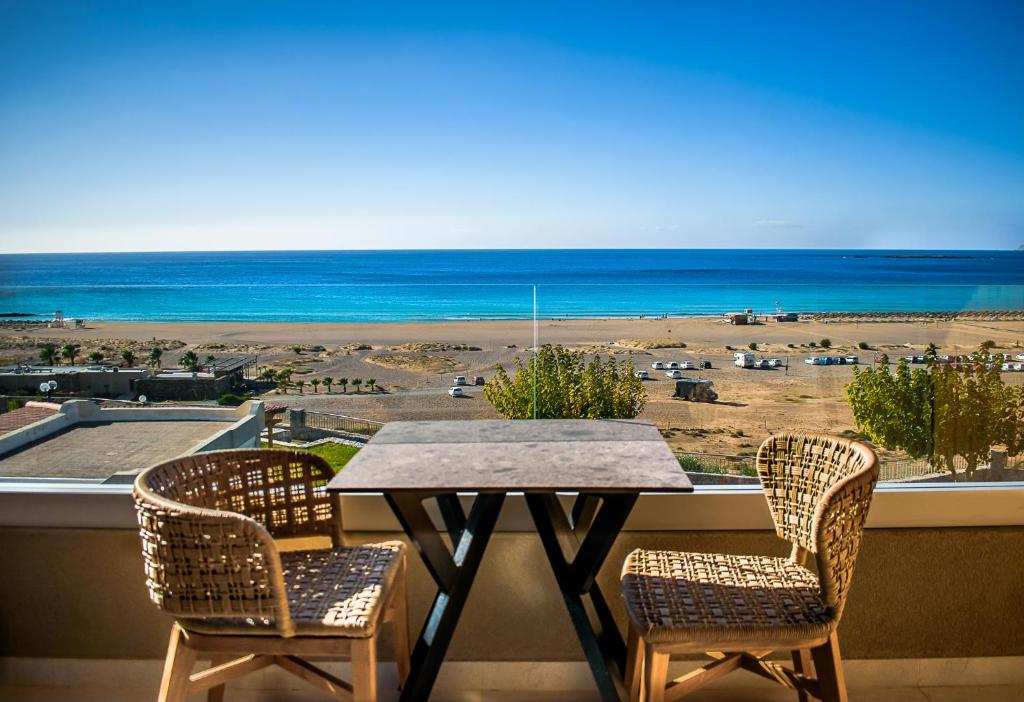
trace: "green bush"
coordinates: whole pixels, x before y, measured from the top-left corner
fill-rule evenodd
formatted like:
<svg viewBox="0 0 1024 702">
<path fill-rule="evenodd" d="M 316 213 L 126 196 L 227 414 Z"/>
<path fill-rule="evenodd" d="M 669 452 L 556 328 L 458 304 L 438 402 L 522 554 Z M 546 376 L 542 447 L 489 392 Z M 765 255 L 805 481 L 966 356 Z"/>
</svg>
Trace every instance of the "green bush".
<svg viewBox="0 0 1024 702">
<path fill-rule="evenodd" d="M 748 349 L 752 351 L 757 351 L 759 345 L 755 342 L 750 342 L 748 345 Z"/>
<path fill-rule="evenodd" d="M 870 345 L 866 341 L 862 341 L 858 343 L 858 348 L 862 350 L 868 350 L 870 349 Z"/>
<path fill-rule="evenodd" d="M 248 396 L 229 392 L 220 396 L 217 401 L 218 405 L 227 406 L 238 406 L 250 399 Z"/>
<path fill-rule="evenodd" d="M 635 418 L 646 405 L 646 392 L 641 379 L 635 377 L 632 359 L 620 363 L 610 356 L 605 362 L 599 355 L 586 362 L 583 352 L 571 351 L 559 346 L 544 345 L 525 365 L 519 357 L 514 360 L 516 375 L 511 379 L 501 364 L 497 364 L 495 377 L 484 386 L 484 395 L 499 413 L 507 419 L 550 418 Z"/>
<path fill-rule="evenodd" d="M 818 342 L 821 347 L 826 349 L 831 348 L 832 344 L 831 340 L 827 338 L 823 338 Z"/>
</svg>

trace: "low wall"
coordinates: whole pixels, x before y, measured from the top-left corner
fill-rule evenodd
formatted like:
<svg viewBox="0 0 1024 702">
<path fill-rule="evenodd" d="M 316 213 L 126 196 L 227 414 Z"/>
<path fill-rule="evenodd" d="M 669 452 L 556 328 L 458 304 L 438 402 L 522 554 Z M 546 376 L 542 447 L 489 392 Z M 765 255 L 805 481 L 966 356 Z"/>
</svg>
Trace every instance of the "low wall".
<svg viewBox="0 0 1024 702">
<path fill-rule="evenodd" d="M 868 529 L 840 633 L 845 659 L 970 657 L 1024 655 L 1020 624 L 1024 619 L 1024 560 L 1020 556 L 1024 527 L 1001 527 Z M 89 529 L 0 527 L 0 548 L 5 564 L 0 575 L 0 656 L 63 658 L 161 658 L 164 654 L 170 620 L 149 602 L 144 586 L 138 534 L 134 529 Z M 455 636 L 448 660 L 569 661 L 581 659 L 579 647 L 537 536 L 527 532 L 495 533 Z M 625 618 L 616 586 L 619 566 L 630 549 L 640 546 L 689 550 L 782 555 L 789 550 L 769 531 L 624 531 L 612 551 L 599 580 L 621 625 Z M 410 614 L 414 630 L 419 629 L 433 593 L 432 581 L 413 552 L 410 559 Z M 398 533 L 350 533 L 352 542 L 398 538 Z"/>
<path fill-rule="evenodd" d="M 152 402 L 172 401 L 204 401 L 215 400 L 232 389 L 232 380 L 231 376 L 226 375 L 214 378 L 198 378 L 180 377 L 168 378 L 150 377 L 139 380 L 135 386 L 135 394 L 144 395 Z"/>
</svg>

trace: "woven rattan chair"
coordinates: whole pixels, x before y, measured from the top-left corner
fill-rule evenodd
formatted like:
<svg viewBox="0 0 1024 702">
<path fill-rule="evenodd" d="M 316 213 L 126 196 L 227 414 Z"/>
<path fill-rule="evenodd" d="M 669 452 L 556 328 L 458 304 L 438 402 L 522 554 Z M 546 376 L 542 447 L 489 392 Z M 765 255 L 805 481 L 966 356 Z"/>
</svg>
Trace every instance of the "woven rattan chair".
<svg viewBox="0 0 1024 702">
<path fill-rule="evenodd" d="M 878 461 L 871 449 L 860 443 L 827 436 L 776 435 L 759 447 L 757 470 L 779 537 L 793 544 L 790 558 L 637 550 L 628 555 L 622 573 L 622 587 L 630 623 L 626 677 L 631 699 L 658 702 L 676 699 L 740 667 L 797 690 L 801 702 L 812 696 L 831 702 L 847 700 L 836 630 L 844 607 L 878 470 Z M 670 655 L 706 653 L 713 661 L 671 682 L 666 682 Z M 775 651 L 791 651 L 793 670 L 766 658 Z M 810 554 L 815 558 L 817 575 L 803 565 Z"/>
<path fill-rule="evenodd" d="M 209 689 L 209 702 L 222 700 L 226 680 L 275 664 L 342 700 L 376 701 L 376 645 L 382 622 L 392 623 L 400 678 L 404 680 L 410 667 L 405 595 L 406 546 L 398 541 L 350 547 L 343 546 L 340 514 L 325 487 L 334 473 L 323 459 L 307 452 L 250 449 L 213 452 L 182 457 L 147 469 L 138 476 L 133 490 L 141 529 L 143 558 L 150 597 L 159 608 L 175 616 L 159 696 L 160 702 L 180 702 L 190 694 Z M 343 681 L 304 660 L 311 657 L 352 659 L 352 684 Z M 274 538 L 330 536 L 331 548 L 280 551 Z M 211 668 L 193 674 L 196 658 L 211 660 Z"/>
</svg>

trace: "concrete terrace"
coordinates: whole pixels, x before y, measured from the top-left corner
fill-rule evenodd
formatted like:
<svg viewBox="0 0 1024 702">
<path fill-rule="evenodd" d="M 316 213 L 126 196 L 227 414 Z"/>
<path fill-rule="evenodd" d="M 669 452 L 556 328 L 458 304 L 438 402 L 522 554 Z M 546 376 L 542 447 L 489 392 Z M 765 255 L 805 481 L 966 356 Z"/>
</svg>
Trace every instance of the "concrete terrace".
<svg viewBox="0 0 1024 702">
<path fill-rule="evenodd" d="M 91 422 L 78 424 L 32 443 L 0 459 L 0 474 L 11 477 L 55 477 L 81 479 L 104 479 L 117 472 L 136 471 L 187 452 L 198 443 L 229 427 L 232 422 L 224 421 L 170 421 Z"/>
</svg>

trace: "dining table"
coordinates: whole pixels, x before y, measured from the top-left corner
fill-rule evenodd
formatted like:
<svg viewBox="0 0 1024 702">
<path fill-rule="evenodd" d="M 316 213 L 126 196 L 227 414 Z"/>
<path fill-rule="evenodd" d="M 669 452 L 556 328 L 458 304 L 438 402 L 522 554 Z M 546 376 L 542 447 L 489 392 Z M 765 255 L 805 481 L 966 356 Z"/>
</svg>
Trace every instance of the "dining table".
<svg viewBox="0 0 1024 702">
<path fill-rule="evenodd" d="M 503 505 L 508 496 L 522 493 L 601 698 L 608 702 L 624 700 L 625 643 L 597 581 L 598 574 L 641 493 L 687 493 L 694 488 L 655 425 L 637 420 L 540 419 L 532 420 L 395 421 L 387 423 L 327 485 L 331 493 L 382 493 L 436 584 L 437 591 L 412 652 L 411 671 L 400 692 L 402 701 L 428 700 Z M 426 505 L 435 501 L 439 518 L 436 525 Z M 471 498 L 468 513 L 460 496 Z"/>
</svg>

